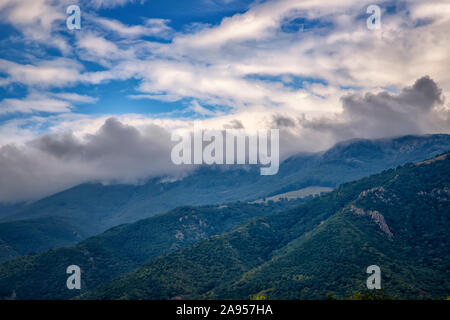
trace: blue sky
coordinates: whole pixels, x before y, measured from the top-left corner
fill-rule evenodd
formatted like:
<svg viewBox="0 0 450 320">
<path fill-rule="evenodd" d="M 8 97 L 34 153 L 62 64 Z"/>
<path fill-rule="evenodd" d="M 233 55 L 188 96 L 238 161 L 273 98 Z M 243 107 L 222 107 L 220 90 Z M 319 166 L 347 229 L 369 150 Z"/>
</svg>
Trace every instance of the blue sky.
<svg viewBox="0 0 450 320">
<path fill-rule="evenodd" d="M 323 0 L 319 1 L 291 0 L 244 1 L 233 0 L 4 0 L 0 4 L 0 169 L 0 176 L 5 177 L 0 183 L 0 201 L 14 194 L 7 181 L 18 180 L 18 188 L 34 195 L 44 179 L 48 180 L 47 194 L 88 180 L 125 180 L 171 172 L 167 164 L 167 142 L 161 143 L 175 130 L 189 130 L 196 119 L 206 128 L 244 127 L 250 129 L 280 128 L 280 150 L 284 156 L 298 152 L 323 150 L 338 141 L 355 138 L 378 138 L 408 134 L 445 133 L 450 131 L 450 106 L 447 98 L 450 91 L 450 3 L 446 0 Z M 66 8 L 77 3 L 81 10 L 81 30 L 68 30 Z M 370 5 L 378 5 L 380 28 L 369 28 L 366 20 L 374 18 L 366 11 Z M 94 155 L 72 153 L 69 159 L 54 151 L 59 149 L 95 150 Z M 138 137 L 138 141 L 127 141 L 129 150 L 120 144 L 124 137 Z"/>
<path fill-rule="evenodd" d="M 85 7 L 80 3 L 83 18 L 81 23 L 85 24 L 84 13 L 94 13 L 103 18 L 116 20 L 126 25 L 141 25 L 145 19 L 165 19 L 172 32 L 185 32 L 191 28 L 193 24 L 203 24 L 213 26 L 220 24 L 221 20 L 225 17 L 245 12 L 253 1 L 176 0 L 154 0 L 144 2 L 128 3 L 123 6 L 94 8 Z M 136 89 L 138 81 L 134 79 L 114 80 L 95 86 L 82 84 L 70 86 L 70 91 L 84 95 L 95 96 L 97 103 L 78 103 L 72 106 L 71 111 L 75 113 L 92 114 L 107 114 L 118 115 L 127 113 L 154 114 L 165 113 L 186 108 L 189 104 L 189 99 L 181 99 L 175 102 L 130 99 L 126 96 L 137 94 Z M 36 58 L 64 57 L 64 53 L 39 43 L 32 44 L 18 41 L 21 36 L 20 31 L 9 24 L 3 23 L 0 30 L 0 40 L 3 44 L 1 52 L 2 59 L 26 64 Z M 20 83 L 13 83 L 0 89 L 0 99 L 9 98 L 25 98 L 27 94 L 27 87 Z M 71 45 L 76 45 L 73 40 L 73 33 L 83 33 L 89 26 L 76 31 L 68 31 L 63 28 L 65 21 L 61 20 L 54 29 L 61 29 L 59 33 L 66 34 Z M 94 71 L 105 70 L 103 66 L 91 61 L 81 61 L 87 71 Z M 0 123 L 15 118 L 28 116 L 16 113 L 0 115 Z M 141 38 L 151 41 L 167 42 L 171 40 L 149 36 Z M 66 88 L 55 88 L 51 92 L 64 92 Z M 38 111 L 34 113 L 45 117 L 45 113 Z M 57 113 L 45 112 L 50 116 Z M 0 76 L 6 77 L 5 73 L 0 73 Z"/>
<path fill-rule="evenodd" d="M 26 66 L 57 59 L 69 59 L 64 64 L 78 64 L 74 69 L 82 69 L 84 73 L 108 71 L 112 64 L 126 59 L 116 59 L 106 62 L 100 57 L 88 57 L 79 50 L 81 39 L 86 36 L 98 37 L 118 46 L 118 50 L 127 50 L 137 44 L 171 44 L 175 38 L 197 33 L 195 30 L 219 28 L 224 19 L 244 14 L 252 8 L 263 5 L 264 1 L 200 0 L 187 1 L 161 0 L 151 1 L 117 1 L 116 7 L 107 1 L 85 2 L 78 3 L 82 13 L 82 30 L 69 30 L 65 29 L 64 9 L 74 2 L 56 1 L 41 1 L 48 6 L 41 14 L 50 16 L 49 26 L 42 27 L 45 22 L 39 21 L 41 17 L 29 17 L 29 21 L 20 22 L 3 20 L 0 36 L 2 59 Z M 137 99 L 129 98 L 140 94 L 139 86 L 142 81 L 142 77 L 131 75 L 125 78 L 115 77 L 96 83 L 66 79 L 63 85 L 58 83 L 42 85 L 37 81 L 31 85 L 18 81 L 11 81 L 0 89 L 0 100 L 21 99 L 26 101 L 30 92 L 62 93 L 67 92 L 93 98 L 80 101 L 68 101 L 71 107 L 67 108 L 63 102 L 61 109 L 36 106 L 32 112 L 17 112 L 13 110 L 0 114 L 0 123 L 16 118 L 27 118 L 31 115 L 45 116 L 58 114 L 62 110 L 82 114 L 103 115 L 142 114 L 156 117 L 170 115 L 170 117 L 199 117 L 188 109 L 195 99 L 187 93 L 183 96 L 168 99 Z M 289 14 L 280 21 L 280 35 L 289 37 L 297 41 L 302 41 L 302 32 L 328 33 L 334 23 L 328 19 L 310 18 L 305 15 L 292 16 Z M 327 83 L 326 79 L 307 75 L 290 74 L 286 71 L 279 74 L 267 74 L 256 72 L 243 76 L 249 81 L 281 84 L 288 89 L 304 88 L 304 84 Z M 143 33 L 128 39 L 98 25 L 99 18 L 103 21 L 112 21 L 125 29 L 145 25 L 146 19 L 159 20 L 165 29 L 160 34 L 157 32 Z M 212 116 L 207 110 L 223 110 L 230 106 L 204 100 L 201 105 L 206 111 L 201 116 Z M 17 15 L 24 15 L 26 20 L 26 10 L 38 10 L 24 6 L 5 5 L 4 11 L 6 15 L 18 10 Z M 44 40 L 50 38 L 57 37 L 60 42 L 54 45 Z M 0 70 L 0 74 L 5 80 L 9 77 L 5 70 Z M 144 59 L 152 56 L 150 52 L 139 57 Z M 37 29 L 43 29 L 41 34 L 34 35 Z M 167 91 L 156 91 L 158 95 Z M 91 47 L 87 51 L 96 49 Z M 200 61 L 207 64 L 211 62 Z"/>
</svg>

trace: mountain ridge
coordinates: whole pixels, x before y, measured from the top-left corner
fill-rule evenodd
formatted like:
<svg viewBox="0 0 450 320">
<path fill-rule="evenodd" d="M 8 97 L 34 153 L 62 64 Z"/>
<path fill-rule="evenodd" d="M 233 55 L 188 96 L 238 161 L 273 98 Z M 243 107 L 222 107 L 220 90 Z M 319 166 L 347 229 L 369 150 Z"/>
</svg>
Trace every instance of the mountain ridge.
<svg viewBox="0 0 450 320">
<path fill-rule="evenodd" d="M 75 264 L 82 268 L 83 278 L 83 290 L 92 288 L 113 278 L 133 269 L 148 260 L 166 253 L 175 251 L 212 236 L 226 232 L 243 222 L 256 216 L 269 215 L 292 207 L 302 201 L 298 200 L 281 203 L 276 203 L 269 205 L 239 203 L 231 203 L 227 205 L 195 207 L 185 206 L 133 223 L 116 226 L 99 235 L 87 239 L 74 246 L 48 250 L 39 254 L 25 256 L 0 264 L 0 298 L 9 297 L 14 293 L 18 299 L 67 299 L 75 296 L 76 292 L 68 290 L 65 286 L 66 275 L 65 270 L 67 266 Z"/>
<path fill-rule="evenodd" d="M 408 162 L 425 159 L 442 152 L 450 150 L 450 135 L 410 136 L 372 140 L 362 139 L 339 143 L 327 151 L 314 154 L 297 154 L 283 161 L 278 174 L 274 176 L 260 176 L 257 167 L 234 167 L 226 169 L 219 167 L 201 167 L 194 173 L 181 180 L 161 182 L 160 178 L 155 178 L 142 185 L 104 185 L 91 183 L 80 185 L 22 207 L 6 207 L 1 222 L 8 223 L 15 221 L 14 225 L 23 231 L 25 224 L 36 237 L 25 244 L 16 242 L 10 235 L 2 234 L 2 228 L 0 223 L 0 238 L 5 243 L 3 247 L 19 248 L 13 257 L 10 251 L 0 252 L 0 261 L 20 255 L 73 244 L 117 225 L 134 222 L 182 205 L 210 205 L 242 200 L 251 201 L 313 186 L 329 187 L 333 188 L 341 183 L 354 180 Z M 57 231 L 51 222 L 50 217 L 55 217 L 61 230 Z M 52 238 L 40 237 L 46 227 L 48 235 L 56 235 Z M 61 236 L 63 229 L 68 237 Z M 72 235 L 81 235 L 80 239 Z M 41 245 L 48 240 L 48 245 Z M 47 221 L 46 226 L 41 220 Z"/>
<path fill-rule="evenodd" d="M 374 264 L 381 266 L 383 278 L 383 288 L 387 294 L 398 299 L 425 299 L 446 297 L 450 289 L 450 255 L 448 249 L 450 242 L 447 232 L 450 226 L 450 180 L 450 162 L 448 154 L 439 161 L 429 161 L 424 164 L 410 164 L 340 186 L 338 190 L 310 201 L 286 212 L 254 219 L 228 233 L 205 240 L 183 250 L 153 259 L 137 269 L 109 283 L 80 296 L 81 299 L 247 299 L 254 295 L 263 295 L 271 299 L 323 299 L 331 291 L 339 298 L 344 298 L 353 292 L 365 291 L 365 268 Z"/>
</svg>

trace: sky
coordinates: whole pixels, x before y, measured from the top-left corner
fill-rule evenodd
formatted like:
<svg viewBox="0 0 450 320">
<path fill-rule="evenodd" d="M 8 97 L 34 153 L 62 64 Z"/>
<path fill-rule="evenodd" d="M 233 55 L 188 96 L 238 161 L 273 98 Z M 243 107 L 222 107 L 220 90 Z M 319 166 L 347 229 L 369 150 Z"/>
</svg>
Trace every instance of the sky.
<svg viewBox="0 0 450 320">
<path fill-rule="evenodd" d="M 356 138 L 380 138 L 411 134 L 450 133 L 450 66 L 450 2 L 446 0 L 369 1 L 363 0 L 269 0 L 134 0 L 55 1 L 51 0 L 0 0 L 0 202 L 30 201 L 81 183 L 91 181 L 134 183 L 151 176 L 180 174 L 181 169 L 170 162 L 170 133 L 174 130 L 189 130 L 195 121 L 205 128 L 280 129 L 280 150 L 282 158 L 299 152 L 324 150 L 339 141 Z M 81 30 L 68 30 L 66 7 L 77 4 L 81 11 Z M 375 30 L 367 28 L 368 6 L 376 4 L 381 10 L 381 27 Z"/>
</svg>

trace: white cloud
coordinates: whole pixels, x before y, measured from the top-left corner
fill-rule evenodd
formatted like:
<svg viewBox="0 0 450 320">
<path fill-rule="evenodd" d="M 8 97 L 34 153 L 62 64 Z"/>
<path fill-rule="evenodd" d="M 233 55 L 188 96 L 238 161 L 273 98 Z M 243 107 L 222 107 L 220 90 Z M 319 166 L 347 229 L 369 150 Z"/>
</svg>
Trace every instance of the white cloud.
<svg viewBox="0 0 450 320">
<path fill-rule="evenodd" d="M 165 19 L 146 19 L 142 25 L 134 25 L 132 26 L 126 25 L 117 20 L 98 17 L 92 17 L 91 19 L 93 22 L 98 24 L 108 31 L 111 31 L 123 37 L 129 38 L 133 38 L 145 36 L 151 36 L 159 38 L 168 38 L 173 31 L 168 25 L 169 20 Z"/>
<path fill-rule="evenodd" d="M 80 103 L 94 103 L 98 100 L 89 96 L 81 95 L 74 93 L 45 93 L 33 91 L 24 98 L 6 98 L 0 101 L 0 114 L 17 113 L 31 113 L 36 112 L 59 113 L 70 112 L 73 104 Z"/>
<path fill-rule="evenodd" d="M 90 96 L 77 94 L 78 93 L 52 93 L 51 95 L 54 97 L 69 101 L 71 101 L 75 103 L 94 103 L 98 101 L 98 99 Z"/>
<path fill-rule="evenodd" d="M 203 104 L 220 104 L 235 109 L 265 107 L 312 113 L 325 113 L 335 111 L 339 107 L 336 103 L 345 90 L 326 96 L 326 101 L 318 100 L 309 90 L 295 90 L 285 82 L 259 81 L 258 76 L 315 78 L 321 79 L 334 88 L 345 86 L 371 90 L 386 87 L 399 88 L 424 75 L 428 74 L 442 86 L 445 94 L 450 93 L 449 67 L 450 63 L 448 52 L 450 41 L 443 30 L 450 26 L 450 22 L 445 17 L 446 3 L 438 0 L 429 2 L 443 7 L 441 13 L 418 1 L 407 2 L 411 17 L 403 11 L 395 15 L 383 14 L 382 30 L 374 32 L 366 29 L 364 18 L 366 5 L 374 1 L 342 1 L 271 1 L 252 6 L 247 12 L 225 19 L 217 26 L 204 27 L 189 34 L 177 33 L 171 43 L 160 43 L 138 40 L 138 36 L 157 33 L 168 29 L 166 20 L 146 20 L 152 22 L 142 25 L 128 26 L 119 21 L 95 16 L 91 18 L 103 27 L 103 32 L 89 31 L 77 35 L 77 53 L 79 58 L 102 64 L 106 70 L 81 74 L 78 69 L 71 70 L 74 81 L 97 84 L 114 79 L 123 80 L 134 78 L 143 81 L 139 87 L 140 93 L 132 97 L 143 96 L 172 101 L 177 98 L 192 98 Z M 282 26 L 295 18 L 318 19 L 331 25 L 326 27 L 313 26 L 304 32 L 284 32 Z M 127 41 L 113 39 L 105 31 L 112 32 L 131 39 Z M 432 19 L 426 24 L 416 28 L 417 19 Z M 54 77 L 55 85 L 64 84 L 59 77 Z M 31 85 L 40 83 L 24 79 L 25 84 Z M 26 68 L 14 65 L 14 69 Z M 383 6 L 383 1 L 375 1 Z"/>
<path fill-rule="evenodd" d="M 331 1 L 272 1 L 251 9 L 243 14 L 224 19 L 219 26 L 206 28 L 192 35 L 178 35 L 172 44 L 158 48 L 157 53 L 172 58 L 171 62 L 153 60 L 148 62 L 150 72 L 142 76 L 145 80 L 140 89 L 148 93 L 161 91 L 176 95 L 189 95 L 200 100 L 215 97 L 216 103 L 240 105 L 258 105 L 266 97 L 267 104 L 275 105 L 282 100 L 283 107 L 297 109 L 294 105 L 305 104 L 301 94 L 291 94 L 287 88 L 277 88 L 277 84 L 272 82 L 268 86 L 247 78 L 247 75 L 312 77 L 322 79 L 332 86 L 355 86 L 370 89 L 382 87 L 400 87 L 428 73 L 442 85 L 445 92 L 449 92 L 448 75 L 450 41 L 440 25 L 436 27 L 432 24 L 416 28 L 415 22 L 401 13 L 396 16 L 383 16 L 383 29 L 378 33 L 366 29 L 364 19 L 357 20 L 358 15 L 365 14 L 364 2 L 358 1 L 335 2 Z M 335 25 L 315 33 L 314 28 L 302 33 L 288 34 L 279 31 L 284 19 L 296 17 L 319 18 Z M 333 98 L 323 112 L 328 112 L 334 103 Z M 304 110 L 309 110 L 311 106 L 305 106 Z M 190 88 L 194 82 L 196 88 Z"/>
<path fill-rule="evenodd" d="M 194 100 L 187 109 L 186 111 L 191 111 L 199 115 L 206 116 L 217 116 L 219 113 L 212 111 L 202 106 L 197 102 L 199 101 Z"/>
<path fill-rule="evenodd" d="M 55 47 L 65 53 L 69 52 L 69 46 L 65 38 L 55 31 L 61 30 L 62 23 L 66 20 L 65 7 L 71 2 L 68 0 L 62 0 L 58 1 L 52 0 L 23 0 L 19 1 L 13 0 L 2 0 L 0 7 L 0 19 L 4 22 L 9 23 L 22 33 L 27 41 L 33 41 L 44 44 L 51 47 Z"/>
<path fill-rule="evenodd" d="M 92 33 L 87 33 L 78 37 L 77 44 L 77 49 L 79 50 L 79 54 L 82 59 L 96 62 L 102 65 L 112 67 L 112 61 L 120 59 L 123 60 L 134 59 L 134 53 L 133 49 L 120 49 L 116 43 L 108 40 L 103 37 L 96 35 Z"/>
<path fill-rule="evenodd" d="M 4 82 L 13 83 L 19 83 L 31 86 L 58 86 L 56 87 L 71 85 L 80 80 L 80 72 L 82 71 L 83 67 L 78 61 L 64 58 L 54 58 L 56 59 L 38 61 L 33 64 L 21 64 L 6 60 L 0 59 L 0 71 L 8 75 Z"/>
<path fill-rule="evenodd" d="M 123 6 L 129 3 L 134 3 L 141 4 L 145 3 L 146 0 L 85 0 L 84 2 L 88 5 L 98 9 L 99 8 L 113 8 L 119 6 Z"/>
</svg>

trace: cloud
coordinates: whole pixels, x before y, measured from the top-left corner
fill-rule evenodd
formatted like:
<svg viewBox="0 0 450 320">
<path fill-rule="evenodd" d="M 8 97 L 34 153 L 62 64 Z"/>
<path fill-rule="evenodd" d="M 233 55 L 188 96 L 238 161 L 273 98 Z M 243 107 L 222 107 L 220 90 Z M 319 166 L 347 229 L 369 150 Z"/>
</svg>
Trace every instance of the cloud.
<svg viewBox="0 0 450 320">
<path fill-rule="evenodd" d="M 145 36 L 150 36 L 160 38 L 169 38 L 173 31 L 168 25 L 171 20 L 163 19 L 145 19 L 143 25 L 136 25 L 132 26 L 126 25 L 117 20 L 98 17 L 94 17 L 90 19 L 108 31 L 112 31 L 122 37 L 129 38 L 135 38 Z"/>
<path fill-rule="evenodd" d="M 273 124 L 276 128 L 285 127 L 294 127 L 296 126 L 296 122 L 291 118 L 285 116 L 279 115 L 274 115 L 273 118 Z"/>
<path fill-rule="evenodd" d="M 0 148 L 0 201 L 13 201 L 37 199 L 80 183 L 91 181 L 99 181 L 107 183 L 139 183 L 149 177 L 162 176 L 179 177 L 188 173 L 192 167 L 174 166 L 171 161 L 170 155 L 173 144 L 170 140 L 170 133 L 174 130 L 190 131 L 193 127 L 192 121 L 155 119 L 149 119 L 142 116 L 124 116 L 120 119 L 103 117 L 98 119 L 86 116 L 73 119 L 71 113 L 55 117 L 54 133 L 38 136 L 23 144 L 7 144 Z M 410 86 L 404 88 L 397 93 L 385 91 L 347 94 L 341 98 L 342 111 L 330 115 L 313 118 L 296 114 L 292 115 L 275 111 L 268 113 L 260 113 L 256 111 L 248 111 L 237 115 L 223 114 L 219 116 L 203 119 L 198 122 L 201 128 L 216 129 L 259 129 L 280 128 L 280 158 L 283 159 L 299 152 L 324 150 L 339 141 L 355 138 L 377 138 L 411 134 L 438 133 L 448 133 L 450 126 L 450 112 L 442 108 L 445 102 L 440 88 L 430 77 L 425 76 L 418 79 Z M 88 101 L 87 97 L 66 94 L 58 96 L 77 100 Z M 8 127 L 9 133 L 14 132 L 14 124 Z M 0 129 L 0 141 L 4 140 Z M 31 132 L 21 139 L 32 136 Z"/>
<path fill-rule="evenodd" d="M 166 19 L 146 19 L 142 25 L 129 26 L 118 20 L 101 17 L 93 14 L 86 14 L 87 19 L 101 26 L 100 30 L 93 28 L 77 33 L 74 53 L 78 59 L 97 63 L 105 67 L 99 71 L 61 70 L 62 77 L 43 77 L 46 85 L 71 85 L 69 78 L 73 81 L 98 85 L 111 80 L 139 80 L 138 92 L 129 97 L 145 97 L 167 101 L 176 101 L 186 98 L 195 99 L 201 105 L 220 105 L 232 111 L 263 107 L 268 111 L 274 108 L 283 109 L 282 112 L 293 112 L 324 115 L 335 111 L 338 99 L 350 89 L 371 90 L 379 88 L 399 88 L 427 73 L 441 84 L 444 93 L 450 93 L 449 66 L 450 62 L 448 53 L 450 42 L 444 31 L 450 26 L 450 20 L 442 16 L 447 7 L 444 1 L 429 1 L 443 8 L 441 13 L 416 0 L 405 3 L 405 8 L 393 14 L 383 11 L 382 31 L 378 32 L 369 31 L 365 26 L 365 7 L 374 1 L 348 0 L 344 1 L 281 1 L 256 2 L 244 13 L 224 18 L 220 24 L 207 26 L 188 32 L 181 31 L 170 35 L 171 42 L 156 42 L 139 38 L 150 35 L 155 36 L 169 32 Z M 299 86 L 279 79 L 300 78 L 310 81 L 319 80 L 337 91 L 319 97 L 305 85 Z M 286 31 L 284 26 L 297 19 L 302 19 L 307 28 L 302 31 Z M 14 64 L 12 69 L 42 69 L 41 65 L 32 63 L 27 65 Z M 29 81 L 24 77 L 15 76 L 10 79 L 29 85 L 39 85 L 40 81 Z M 107 2 L 99 1 L 95 7 L 105 6 Z M 121 5 L 127 1 L 117 1 L 110 4 Z M 384 1 L 375 1 L 384 8 Z M 73 72 L 71 77 L 66 77 L 67 71 Z M 427 24 L 419 24 L 426 19 Z"/>
<path fill-rule="evenodd" d="M 46 87 L 50 86 L 57 87 L 72 85 L 80 80 L 80 74 L 83 69 L 83 65 L 75 60 L 64 58 L 56 58 L 52 60 L 45 60 L 37 61 L 33 64 L 20 64 L 6 60 L 0 59 L 0 72 L 7 74 L 4 82 L 11 83 L 17 83 L 24 84 L 29 86 Z"/>
<path fill-rule="evenodd" d="M 6 177 L 15 175 L 30 196 L 37 197 L 42 172 L 52 177 L 42 194 L 93 179 L 124 180 L 172 171 L 158 157 L 168 150 L 142 146 L 143 155 L 137 148 L 145 141 L 151 145 L 158 146 L 146 133 L 146 126 L 157 125 L 164 132 L 176 127 L 189 128 L 191 119 L 171 119 L 189 114 L 201 115 L 204 126 L 212 128 L 242 128 L 255 129 L 279 127 L 283 155 L 304 151 L 317 151 L 328 147 L 339 140 L 364 137 L 371 138 L 416 133 L 450 132 L 449 106 L 442 97 L 450 95 L 450 49 L 448 1 L 440 0 L 402 2 L 402 6 L 391 5 L 392 13 L 385 10 L 391 2 L 367 0 L 315 1 L 304 0 L 256 1 L 246 12 L 227 17 L 218 23 L 182 25 L 175 33 L 164 19 L 143 19 L 142 25 L 130 25 L 116 19 L 102 17 L 92 11 L 141 1 L 108 0 L 83 1 L 83 29 L 79 32 L 69 34 L 65 28 L 65 7 L 70 1 L 36 0 L 18 1 L 6 0 L 0 2 L 0 17 L 4 23 L 12 25 L 23 37 L 15 33 L 1 43 L 5 47 L 12 44 L 19 56 L 0 59 L 0 85 L 7 87 L 0 103 L 0 113 L 20 113 L 22 118 L 5 121 L 0 125 L 0 143 L 5 166 L 10 172 Z M 104 122 L 109 115 L 83 115 L 71 112 L 76 104 L 96 102 L 95 98 L 73 93 L 51 93 L 51 89 L 72 87 L 82 84 L 106 96 L 101 84 L 114 80 L 123 81 L 124 87 L 134 86 L 135 92 L 126 96 L 131 99 L 150 99 L 183 104 L 192 101 L 184 110 L 154 116 L 118 115 L 119 122 Z M 379 4 L 383 9 L 381 30 L 369 31 L 365 24 L 367 4 Z M 8 97 L 8 90 L 14 91 L 18 84 L 24 86 L 28 93 L 24 98 Z M 157 170 L 152 171 L 137 159 L 154 156 Z M 129 150 L 106 137 L 120 135 L 116 139 L 136 149 Z M 4 199 L 14 197 L 3 184 L 0 188 Z M 293 28 L 297 20 L 304 24 L 304 30 Z M 16 170 L 12 159 L 25 168 Z M 18 144 L 31 139 L 34 143 Z M 50 136 L 38 137 L 48 131 Z M 28 188 L 27 173 L 31 180 Z M 61 51 L 54 55 L 54 48 Z"/>
<path fill-rule="evenodd" d="M 182 173 L 186 168 L 174 166 L 170 160 L 171 143 L 169 131 L 155 125 L 150 125 L 141 130 L 123 124 L 116 119 L 110 117 L 95 134 L 86 135 L 83 139 L 79 139 L 70 132 L 59 134 L 48 134 L 33 140 L 22 146 L 10 144 L 0 148 L 0 201 L 13 201 L 34 200 L 81 183 L 90 181 L 136 183 L 150 176 L 157 176 L 170 174 L 172 177 Z"/>
<path fill-rule="evenodd" d="M 449 132 L 450 126 L 450 111 L 442 108 L 444 103 L 442 91 L 430 77 L 424 76 L 416 81 L 411 87 L 406 87 L 397 94 L 392 94 L 386 91 L 375 93 L 367 93 L 363 95 L 358 93 L 345 95 L 342 99 L 343 112 L 331 118 L 323 118 L 311 120 L 301 119 L 301 127 L 324 133 L 328 133 L 337 140 L 341 140 L 353 138 L 376 138 L 397 136 L 411 134 L 438 133 Z"/>
<path fill-rule="evenodd" d="M 217 113 L 206 108 L 202 106 L 197 102 L 199 101 L 194 100 L 186 110 L 187 111 L 191 111 L 199 115 L 204 116 L 213 116 L 217 115 Z"/>
<path fill-rule="evenodd" d="M 119 6 L 123 6 L 129 3 L 136 3 L 141 4 L 145 3 L 146 0 L 85 0 L 87 1 L 83 1 L 88 5 L 91 6 L 97 9 L 102 8 L 113 8 Z"/>
<path fill-rule="evenodd" d="M 115 42 L 108 40 L 101 36 L 96 35 L 90 32 L 88 32 L 78 37 L 77 42 L 77 48 L 79 56 L 84 60 L 93 61 L 99 64 L 107 67 L 111 67 L 113 65 L 113 61 L 122 60 L 130 60 L 135 57 L 133 49 L 121 49 Z M 79 77 L 77 80 L 81 80 Z"/>
<path fill-rule="evenodd" d="M 70 55 L 71 47 L 67 36 L 63 35 L 60 31 L 66 31 L 66 26 L 65 21 L 67 17 L 66 8 L 70 5 L 77 4 L 70 0 L 2 0 L 0 3 L 0 19 L 4 22 L 11 24 L 17 30 L 23 34 L 25 41 L 30 41 L 38 43 L 47 47 L 57 48 L 65 55 Z M 145 0 L 82 0 L 78 3 L 82 9 L 82 16 L 89 12 L 89 8 L 96 10 L 103 8 L 110 9 L 119 6 L 123 6 L 129 3 L 134 3 L 143 4 Z M 136 32 L 136 30 L 114 21 L 108 23 L 107 18 L 100 22 L 110 25 L 115 32 L 129 33 Z M 163 31 L 164 27 L 164 21 L 148 21 L 148 26 L 146 30 L 152 30 L 156 32 L 157 29 Z"/>
<path fill-rule="evenodd" d="M 244 126 L 241 121 L 237 120 L 238 119 L 233 119 L 228 123 L 224 124 L 223 127 L 225 129 L 244 129 Z"/>
<path fill-rule="evenodd" d="M 57 113 L 70 112 L 72 105 L 79 103 L 95 103 L 97 99 L 89 96 L 76 94 L 77 93 L 51 93 L 49 92 L 45 93 L 33 91 L 24 98 L 7 98 L 0 101 L 0 114 L 17 113 L 29 113 L 38 112 Z"/>
<path fill-rule="evenodd" d="M 201 103 L 226 105 L 238 108 L 261 105 L 270 108 L 276 106 L 282 108 L 308 112 L 312 109 L 326 114 L 333 110 L 338 95 L 324 96 L 329 101 L 317 104 L 317 100 L 301 89 L 296 90 L 285 83 L 274 80 L 258 81 L 258 78 L 279 78 L 291 76 L 307 79 L 319 79 L 328 85 L 340 89 L 339 96 L 349 87 L 370 90 L 376 88 L 399 88 L 427 73 L 442 84 L 445 92 L 450 92 L 448 76 L 450 62 L 448 54 L 450 43 L 442 29 L 442 23 L 435 27 L 433 22 L 416 28 L 419 21 L 413 19 L 402 11 L 395 14 L 384 13 L 382 32 L 372 32 L 365 27 L 365 4 L 370 2 L 358 1 L 271 1 L 253 7 L 245 13 L 223 19 L 220 25 L 207 27 L 192 34 L 178 34 L 171 43 L 154 48 L 154 53 L 167 58 L 143 60 L 144 72 L 137 75 L 143 80 L 140 90 L 148 94 L 165 91 L 168 95 L 195 98 Z M 308 27 L 306 32 L 284 32 L 282 25 L 296 18 L 303 18 Z M 313 19 L 319 19 L 326 27 L 317 26 Z M 414 1 L 409 4 L 414 11 L 418 3 Z M 422 17 L 432 17 L 423 13 Z"/>
<path fill-rule="evenodd" d="M 78 93 L 52 93 L 51 95 L 55 97 L 76 103 L 93 103 L 97 102 L 98 99 L 90 96 L 77 94 Z"/>
<path fill-rule="evenodd" d="M 58 1 L 52 0 L 24 0 L 20 1 L 10 0 L 3 0 L 0 5 L 0 18 L 3 22 L 7 22 L 13 26 L 23 34 L 26 41 L 34 41 L 39 43 L 43 43 L 48 46 L 57 48 L 66 54 L 69 50 L 69 46 L 65 38 L 56 32 L 61 30 L 62 22 L 66 20 L 65 7 L 71 3 L 65 0 Z"/>
</svg>

